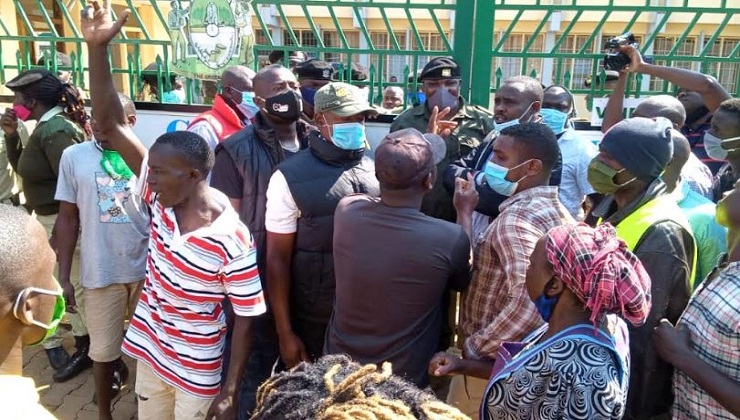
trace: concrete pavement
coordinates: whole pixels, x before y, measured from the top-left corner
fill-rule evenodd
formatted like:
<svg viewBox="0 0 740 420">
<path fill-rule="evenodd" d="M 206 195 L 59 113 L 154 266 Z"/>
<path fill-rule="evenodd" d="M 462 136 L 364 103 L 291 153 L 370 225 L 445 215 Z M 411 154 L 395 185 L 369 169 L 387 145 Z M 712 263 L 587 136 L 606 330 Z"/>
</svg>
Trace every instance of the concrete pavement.
<svg viewBox="0 0 740 420">
<path fill-rule="evenodd" d="M 41 403 L 60 420 L 97 420 L 97 406 L 93 404 L 94 388 L 94 381 L 91 367 L 76 377 L 64 383 L 55 383 L 52 379 L 53 370 L 49 365 L 45 352 L 41 346 L 36 346 L 24 349 L 23 360 L 23 375 L 33 378 L 39 392 Z M 114 398 L 112 406 L 112 415 L 115 420 L 129 420 L 136 419 L 137 406 L 135 393 L 133 391 L 135 380 L 135 364 L 132 359 L 124 356 L 124 360 L 131 372 L 127 383 L 119 394 Z M 74 351 L 74 340 L 70 331 L 65 334 L 64 346 L 71 355 Z"/>
</svg>

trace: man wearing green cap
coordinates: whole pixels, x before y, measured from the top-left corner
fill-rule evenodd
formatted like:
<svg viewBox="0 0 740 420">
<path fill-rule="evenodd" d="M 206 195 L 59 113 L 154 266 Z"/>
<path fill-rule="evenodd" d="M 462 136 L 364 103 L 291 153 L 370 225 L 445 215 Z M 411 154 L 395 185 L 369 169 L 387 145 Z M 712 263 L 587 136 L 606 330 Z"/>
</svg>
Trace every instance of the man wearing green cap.
<svg viewBox="0 0 740 420">
<path fill-rule="evenodd" d="M 380 192 L 373 162 L 364 155 L 366 144 L 364 121 L 368 115 L 375 112 L 359 89 L 346 83 L 335 82 L 320 88 L 314 98 L 314 119 L 319 131 L 309 134 L 309 148 L 298 152 L 294 157 L 279 164 L 268 185 L 265 225 L 267 232 L 267 284 L 269 300 L 275 318 L 282 361 L 290 368 L 302 361 L 313 360 L 322 355 L 325 333 L 332 311 L 335 286 L 333 247 L 334 210 L 341 199 L 351 194 L 362 193 L 377 197 Z"/>
<path fill-rule="evenodd" d="M 447 153 L 445 157 L 437 166 L 439 176 L 432 191 L 424 197 L 421 210 L 424 214 L 449 221 L 455 222 L 455 210 L 452 203 L 452 197 L 444 188 L 441 175 L 451 162 L 467 155 L 478 146 L 489 132 L 493 130 L 493 116 L 488 110 L 474 105 L 466 104 L 460 95 L 461 73 L 459 64 L 453 59 L 446 57 L 436 57 L 426 64 L 419 76 L 426 102 L 407 110 L 397 117 L 392 124 L 390 130 L 392 132 L 407 128 L 413 128 L 426 133 L 435 108 L 437 108 L 440 117 L 449 121 L 450 132 L 446 139 Z M 448 113 L 443 111 L 449 107 Z"/>
</svg>

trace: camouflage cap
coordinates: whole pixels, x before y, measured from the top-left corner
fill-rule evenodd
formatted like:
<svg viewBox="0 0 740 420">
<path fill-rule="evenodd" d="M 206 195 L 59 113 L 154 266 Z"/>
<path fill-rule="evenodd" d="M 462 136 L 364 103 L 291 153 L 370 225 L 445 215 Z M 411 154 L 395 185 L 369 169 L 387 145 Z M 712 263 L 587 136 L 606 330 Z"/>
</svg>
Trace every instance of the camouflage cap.
<svg viewBox="0 0 740 420">
<path fill-rule="evenodd" d="M 356 115 L 365 112 L 377 115 L 377 111 L 368 103 L 367 94 L 356 87 L 342 82 L 333 82 L 324 86 L 317 90 L 314 99 L 314 111 L 321 113 L 329 112 L 342 117 L 346 117 Z"/>
</svg>

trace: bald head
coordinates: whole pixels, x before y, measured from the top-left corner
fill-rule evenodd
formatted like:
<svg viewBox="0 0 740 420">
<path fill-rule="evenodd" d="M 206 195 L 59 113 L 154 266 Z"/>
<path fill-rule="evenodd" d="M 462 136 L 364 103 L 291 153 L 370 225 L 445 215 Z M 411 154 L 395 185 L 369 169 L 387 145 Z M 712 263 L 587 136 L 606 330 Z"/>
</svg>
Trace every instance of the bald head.
<svg viewBox="0 0 740 420">
<path fill-rule="evenodd" d="M 55 257 L 49 243 L 43 226 L 20 208 L 4 204 L 0 204 L 0 260 L 0 308 L 5 303 L 13 301 L 20 291 L 28 287 L 36 287 L 48 289 L 54 287 L 53 272 Z"/>
<path fill-rule="evenodd" d="M 673 191 L 676 187 L 678 183 L 682 169 L 689 159 L 692 152 L 690 144 L 686 138 L 678 130 L 674 129 L 671 132 L 673 147 L 673 154 L 671 159 L 667 166 L 665 171 L 662 177 L 667 186 L 669 191 Z"/>
<path fill-rule="evenodd" d="M 132 100 L 126 95 L 119 92 L 118 95 L 120 101 L 123 107 L 126 117 L 136 116 L 136 109 L 134 104 Z"/>
<path fill-rule="evenodd" d="M 543 101 L 542 108 L 554 109 L 562 112 L 569 113 L 573 112 L 573 96 L 569 90 L 562 86 L 556 85 L 552 85 L 545 89 L 543 93 Z"/>
<path fill-rule="evenodd" d="M 686 110 L 680 101 L 674 97 L 667 95 L 659 95 L 649 97 L 642 101 L 636 108 L 633 116 L 638 116 L 648 118 L 664 117 L 671 121 L 675 129 L 680 129 L 684 124 L 686 117 Z"/>
<path fill-rule="evenodd" d="M 255 95 L 259 97 L 266 98 L 273 96 L 273 92 L 277 89 L 277 93 L 284 90 L 287 86 L 297 87 L 297 81 L 293 72 L 285 67 L 278 65 L 271 65 L 264 68 L 257 73 L 253 80 L 253 84 Z"/>
<path fill-rule="evenodd" d="M 543 88 L 541 83 L 536 79 L 526 76 L 514 76 L 504 80 L 502 85 L 510 86 L 518 91 L 523 95 L 525 95 L 527 101 L 532 102 L 536 101 L 543 102 Z"/>
<path fill-rule="evenodd" d="M 256 76 L 254 71 L 244 66 L 237 65 L 229 67 L 222 72 L 221 83 L 222 87 L 230 86 L 241 91 L 245 91 L 246 88 L 251 88 L 253 78 Z"/>
</svg>

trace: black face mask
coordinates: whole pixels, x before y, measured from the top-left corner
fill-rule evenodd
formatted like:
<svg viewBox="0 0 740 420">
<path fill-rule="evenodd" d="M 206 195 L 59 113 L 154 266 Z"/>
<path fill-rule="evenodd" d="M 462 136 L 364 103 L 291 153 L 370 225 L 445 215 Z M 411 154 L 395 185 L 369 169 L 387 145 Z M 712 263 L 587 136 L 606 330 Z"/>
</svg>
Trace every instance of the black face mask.
<svg viewBox="0 0 740 420">
<path fill-rule="evenodd" d="M 296 91 L 289 89 L 273 97 L 265 99 L 264 109 L 269 114 L 289 122 L 294 122 L 299 119 L 303 110 L 302 103 L 302 97 Z"/>
</svg>

